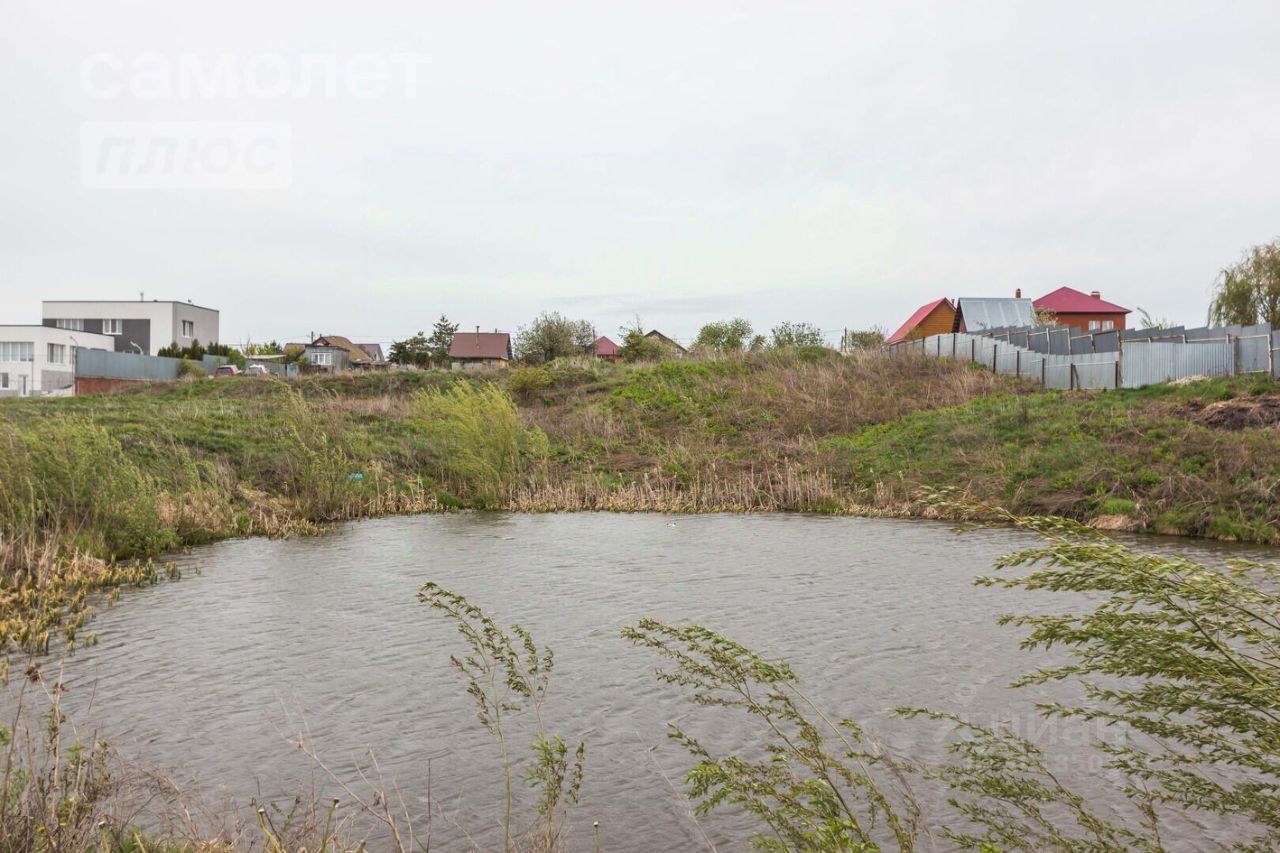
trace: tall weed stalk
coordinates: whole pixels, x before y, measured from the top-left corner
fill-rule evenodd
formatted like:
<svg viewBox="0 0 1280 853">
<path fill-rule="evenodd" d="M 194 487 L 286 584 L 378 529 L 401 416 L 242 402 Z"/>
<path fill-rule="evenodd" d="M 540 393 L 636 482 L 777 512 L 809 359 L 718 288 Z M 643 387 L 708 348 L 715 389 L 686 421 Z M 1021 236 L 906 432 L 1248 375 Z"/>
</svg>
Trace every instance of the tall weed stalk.
<svg viewBox="0 0 1280 853">
<path fill-rule="evenodd" d="M 516 624 L 505 630 L 463 596 L 428 582 L 419 592 L 419 600 L 450 618 L 470 650 L 465 656 L 451 655 L 451 662 L 467 682 L 467 691 L 474 699 L 479 722 L 498 740 L 503 768 L 503 851 L 533 849 L 546 853 L 559 849 L 561 834 L 570 810 L 577 802 L 584 775 L 585 740 L 571 748 L 561 736 L 549 732 L 542 711 L 555 662 L 550 646 L 539 649 L 530 633 Z M 523 833 L 513 824 L 514 797 L 513 780 L 519 762 L 512 753 L 512 716 L 529 710 L 535 719 L 531 746 L 532 758 L 525 772 L 526 782 L 537 791 L 536 818 Z"/>
</svg>

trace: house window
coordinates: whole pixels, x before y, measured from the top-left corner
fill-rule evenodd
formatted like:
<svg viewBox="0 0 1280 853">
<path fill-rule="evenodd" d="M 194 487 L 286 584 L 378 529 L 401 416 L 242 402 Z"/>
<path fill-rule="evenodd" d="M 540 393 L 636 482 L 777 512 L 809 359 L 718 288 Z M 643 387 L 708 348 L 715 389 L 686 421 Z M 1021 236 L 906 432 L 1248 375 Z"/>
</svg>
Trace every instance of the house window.
<svg viewBox="0 0 1280 853">
<path fill-rule="evenodd" d="M 1096 320 L 1090 320 L 1088 323 L 1088 331 L 1097 331 L 1101 329 L 1101 325 L 1100 321 Z"/>
<path fill-rule="evenodd" d="M 1102 322 L 1102 330 L 1114 330 L 1115 325 L 1113 320 L 1106 320 Z"/>
<path fill-rule="evenodd" d="M 103 321 L 103 334 L 112 335 L 118 335 L 122 334 L 122 319 L 107 319 Z"/>
<path fill-rule="evenodd" d="M 188 320 L 181 320 L 181 329 L 182 337 L 187 338 L 194 338 L 194 321 Z"/>
<path fill-rule="evenodd" d="M 75 331 L 85 331 L 85 321 L 82 319 L 60 319 L 55 321 L 56 328 Z"/>
<path fill-rule="evenodd" d="M 333 362 L 333 353 L 325 351 L 314 351 L 312 355 L 312 363 L 317 366 L 332 366 Z"/>
<path fill-rule="evenodd" d="M 55 344 L 51 343 L 47 345 L 47 362 L 55 364 L 61 364 L 65 362 L 66 352 L 66 346 L 62 344 Z"/>
<path fill-rule="evenodd" d="M 34 362 L 34 342 L 0 342 L 0 362 Z"/>
<path fill-rule="evenodd" d="M 0 389 L 9 389 L 9 374 L 6 372 L 0 372 Z"/>
</svg>

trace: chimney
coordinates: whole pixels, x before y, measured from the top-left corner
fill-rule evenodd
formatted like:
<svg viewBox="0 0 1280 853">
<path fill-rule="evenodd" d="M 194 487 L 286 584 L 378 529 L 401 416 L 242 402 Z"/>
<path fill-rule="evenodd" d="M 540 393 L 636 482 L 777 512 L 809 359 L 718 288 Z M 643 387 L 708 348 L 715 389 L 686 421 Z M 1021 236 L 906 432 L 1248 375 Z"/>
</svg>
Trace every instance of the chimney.
<svg viewBox="0 0 1280 853">
<path fill-rule="evenodd" d="M 145 296 L 144 292 L 140 291 L 139 296 L 139 301 L 141 302 L 145 301 Z"/>
<path fill-rule="evenodd" d="M 1090 294 L 1092 298 L 1100 300 L 1100 291 L 1096 290 L 1092 290 Z"/>
<path fill-rule="evenodd" d="M 1022 293 L 1021 288 L 1017 288 L 1015 291 L 1015 298 L 1019 298 L 1018 299 L 1022 298 Z"/>
</svg>

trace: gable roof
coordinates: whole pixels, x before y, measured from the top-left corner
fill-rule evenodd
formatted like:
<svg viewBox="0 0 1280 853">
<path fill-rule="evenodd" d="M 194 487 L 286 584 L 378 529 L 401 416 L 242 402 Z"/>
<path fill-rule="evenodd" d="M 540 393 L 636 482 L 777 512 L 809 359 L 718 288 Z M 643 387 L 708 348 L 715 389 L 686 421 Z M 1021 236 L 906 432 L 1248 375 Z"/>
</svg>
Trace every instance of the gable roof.
<svg viewBox="0 0 1280 853">
<path fill-rule="evenodd" d="M 325 335 L 316 338 L 309 346 L 315 347 L 326 346 L 345 350 L 348 354 L 352 364 L 360 364 L 371 363 L 374 359 L 360 346 L 355 344 L 344 336 L 332 335 Z"/>
<path fill-rule="evenodd" d="M 955 306 L 951 306 L 950 299 L 942 298 L 922 306 L 915 311 L 902 326 L 889 337 L 886 343 L 892 344 L 906 339 L 909 334 L 913 330 L 937 309 L 945 304 L 953 310 Z"/>
<path fill-rule="evenodd" d="M 374 362 L 380 362 L 385 360 L 380 343 L 362 343 L 356 345 Z"/>
<path fill-rule="evenodd" d="M 1130 310 L 1085 293 L 1070 287 L 1063 286 L 1035 300 L 1033 305 L 1038 309 L 1042 309 L 1058 314 L 1089 313 L 1130 313 Z"/>
<path fill-rule="evenodd" d="M 449 352 L 449 358 L 476 358 L 505 360 L 509 358 L 510 334 L 503 332 L 455 332 Z"/>
<path fill-rule="evenodd" d="M 687 353 L 687 349 L 674 340 L 668 337 L 655 329 L 647 333 L 645 337 L 653 338 L 660 341 L 681 353 Z"/>
<path fill-rule="evenodd" d="M 614 356 L 618 354 L 619 347 L 616 343 L 606 336 L 601 336 L 593 342 L 592 350 L 596 356 Z"/>
<path fill-rule="evenodd" d="M 1020 298 L 959 298 L 956 303 L 958 316 L 963 322 L 963 331 L 972 332 L 995 328 L 1033 326 L 1034 322 L 1032 300 Z"/>
</svg>

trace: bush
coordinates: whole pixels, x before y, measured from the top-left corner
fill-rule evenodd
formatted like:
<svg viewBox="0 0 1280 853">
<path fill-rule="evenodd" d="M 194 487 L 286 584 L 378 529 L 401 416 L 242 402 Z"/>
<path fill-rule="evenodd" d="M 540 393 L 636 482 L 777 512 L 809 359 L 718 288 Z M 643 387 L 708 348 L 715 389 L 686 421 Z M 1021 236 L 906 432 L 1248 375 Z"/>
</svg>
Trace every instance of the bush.
<svg viewBox="0 0 1280 853">
<path fill-rule="evenodd" d="M 179 366 L 178 373 L 179 378 L 189 377 L 198 378 L 203 378 L 207 376 L 207 373 L 200 362 L 188 358 L 184 358 Z"/>
<path fill-rule="evenodd" d="M 85 549 L 109 558 L 155 554 L 175 545 L 173 534 L 161 524 L 158 512 L 158 488 L 124 453 L 118 441 L 102 427 L 77 417 L 44 424 L 40 430 L 24 436 L 29 456 L 29 481 L 6 484 L 8 493 L 16 485 L 19 495 L 30 498 L 35 512 L 45 526 L 75 532 Z"/>
<path fill-rule="evenodd" d="M 416 395 L 412 404 L 412 418 L 427 440 L 433 458 L 452 491 L 473 497 L 498 495 L 507 490 L 517 476 L 530 465 L 544 461 L 548 453 L 548 441 L 540 429 L 525 429 L 512 399 L 498 385 L 459 383 L 447 390 L 429 389 Z"/>
<path fill-rule="evenodd" d="M 530 397 L 552 385 L 553 379 L 551 374 L 545 367 L 528 367 L 522 366 L 513 368 L 507 373 L 506 384 L 511 393 L 520 397 Z"/>
</svg>

